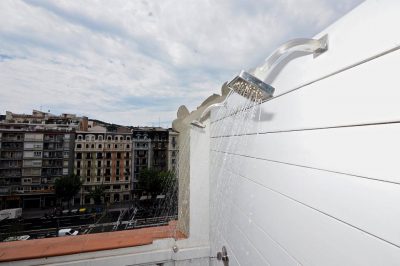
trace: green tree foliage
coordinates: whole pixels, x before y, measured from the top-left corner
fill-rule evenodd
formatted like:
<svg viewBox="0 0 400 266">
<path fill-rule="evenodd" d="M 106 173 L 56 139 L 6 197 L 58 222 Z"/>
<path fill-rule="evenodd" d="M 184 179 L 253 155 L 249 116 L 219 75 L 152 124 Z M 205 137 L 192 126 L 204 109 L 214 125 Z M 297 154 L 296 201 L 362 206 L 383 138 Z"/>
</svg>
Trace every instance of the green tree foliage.
<svg viewBox="0 0 400 266">
<path fill-rule="evenodd" d="M 97 205 L 102 203 L 102 199 L 104 199 L 105 195 L 105 189 L 103 184 L 102 184 L 98 186 L 91 190 L 89 194 L 90 198 L 93 198 L 95 204 L 97 204 Z"/>
<path fill-rule="evenodd" d="M 62 201 L 66 201 L 68 202 L 68 206 L 69 208 L 70 201 L 79 191 L 81 187 L 82 183 L 79 176 L 75 175 L 70 175 L 68 176 L 64 176 L 57 179 L 56 178 L 55 185 L 55 191 L 56 197 L 62 200 Z"/>
<path fill-rule="evenodd" d="M 164 194 L 172 191 L 175 187 L 176 179 L 174 174 L 170 171 L 159 171 L 155 169 L 149 168 L 151 169 L 146 169 L 141 171 L 138 179 L 139 183 L 139 188 L 144 190 L 148 193 L 153 195 L 160 194 Z"/>
</svg>

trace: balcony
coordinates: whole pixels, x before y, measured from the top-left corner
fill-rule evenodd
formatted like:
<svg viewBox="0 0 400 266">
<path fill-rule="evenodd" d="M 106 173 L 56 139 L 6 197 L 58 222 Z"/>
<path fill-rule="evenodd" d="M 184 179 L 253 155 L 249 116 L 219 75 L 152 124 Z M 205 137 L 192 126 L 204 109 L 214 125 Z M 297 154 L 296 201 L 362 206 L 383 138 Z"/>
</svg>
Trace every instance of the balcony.
<svg viewBox="0 0 400 266">
<path fill-rule="evenodd" d="M 16 151 L 23 150 L 23 146 L 22 143 L 16 143 L 11 144 L 7 143 L 8 144 L 3 143 L 1 147 L 1 150 L 7 151 L 11 151 L 18 150 Z"/>
<path fill-rule="evenodd" d="M 0 160 L 22 160 L 23 157 L 21 153 L 21 155 L 8 155 L 2 154 L 0 158 Z"/>
<path fill-rule="evenodd" d="M 25 139 L 21 136 L 22 137 L 15 137 L 3 136 L 2 138 L 2 142 L 23 142 L 24 140 Z"/>
<path fill-rule="evenodd" d="M 64 141 L 63 137 L 61 136 L 62 137 L 52 138 L 48 137 L 44 137 L 43 142 L 52 143 L 63 143 Z"/>
</svg>

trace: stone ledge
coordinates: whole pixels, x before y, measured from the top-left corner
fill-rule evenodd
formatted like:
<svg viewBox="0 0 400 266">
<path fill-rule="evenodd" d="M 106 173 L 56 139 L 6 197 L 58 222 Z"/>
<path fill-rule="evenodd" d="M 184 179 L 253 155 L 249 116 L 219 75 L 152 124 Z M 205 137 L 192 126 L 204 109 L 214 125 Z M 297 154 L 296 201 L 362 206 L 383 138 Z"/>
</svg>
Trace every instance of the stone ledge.
<svg viewBox="0 0 400 266">
<path fill-rule="evenodd" d="M 12 261 L 34 259 L 74 254 L 86 252 L 91 252 L 114 249 L 139 246 L 152 244 L 154 240 L 166 238 L 182 239 L 186 236 L 176 230 L 176 222 L 172 222 L 166 226 L 153 227 L 138 229 L 103 233 L 53 238 L 33 240 L 8 242 L 4 243 L 0 243 L 0 262 L 7 262 Z"/>
</svg>

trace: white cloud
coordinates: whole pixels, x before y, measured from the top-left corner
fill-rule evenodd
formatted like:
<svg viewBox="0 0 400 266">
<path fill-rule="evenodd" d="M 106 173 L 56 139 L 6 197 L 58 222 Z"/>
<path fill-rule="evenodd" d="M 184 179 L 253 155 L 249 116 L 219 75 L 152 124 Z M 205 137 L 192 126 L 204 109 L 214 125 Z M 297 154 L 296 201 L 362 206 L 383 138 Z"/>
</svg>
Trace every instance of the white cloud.
<svg viewBox="0 0 400 266">
<path fill-rule="evenodd" d="M 158 121 L 172 121 L 179 105 L 186 104 L 192 109 L 212 93 L 218 93 L 223 82 L 233 77 L 239 70 L 255 67 L 279 44 L 291 38 L 312 36 L 362 1 L 296 0 L 266 1 L 254 0 L 229 0 L 211 1 L 207 0 L 121 1 L 56 1 L 36 0 L 24 1 L 2 0 L 0 4 L 0 97 L 1 114 L 6 110 L 26 112 L 41 105 L 54 111 L 78 113 L 120 124 L 151 125 Z"/>
</svg>

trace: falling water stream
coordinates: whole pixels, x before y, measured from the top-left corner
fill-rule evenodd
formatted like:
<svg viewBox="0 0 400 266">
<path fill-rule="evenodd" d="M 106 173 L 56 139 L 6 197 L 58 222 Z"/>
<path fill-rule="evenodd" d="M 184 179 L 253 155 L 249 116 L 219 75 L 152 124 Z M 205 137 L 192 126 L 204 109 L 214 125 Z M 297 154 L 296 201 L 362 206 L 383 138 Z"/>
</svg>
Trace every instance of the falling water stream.
<svg viewBox="0 0 400 266">
<path fill-rule="evenodd" d="M 239 160 L 237 156 L 244 156 L 243 148 L 249 145 L 247 135 L 258 131 L 261 100 L 255 99 L 255 95 L 249 95 L 245 98 L 231 91 L 226 98 L 226 105 L 214 110 L 210 127 L 211 132 L 210 155 L 210 176 L 213 177 L 210 181 L 210 242 L 212 246 L 212 253 L 216 253 L 224 245 L 234 252 L 247 252 L 241 249 L 241 244 L 230 240 L 230 231 L 235 230 L 241 230 L 233 225 L 229 218 L 235 215 L 234 202 L 239 199 L 235 198 L 239 189 L 238 184 L 240 170 L 243 166 L 243 160 Z M 190 193 L 189 189 L 190 175 L 190 147 L 196 147 L 197 139 L 204 129 L 194 128 L 190 130 L 181 133 L 179 137 L 179 155 L 174 175 L 179 180 L 169 179 L 162 194 L 166 197 L 156 206 L 155 217 L 173 217 L 177 212 L 178 200 L 180 206 L 178 216 L 180 220 L 177 227 L 170 227 L 172 231 L 170 235 L 177 239 L 181 236 L 178 232 L 189 232 L 189 199 Z"/>
</svg>

